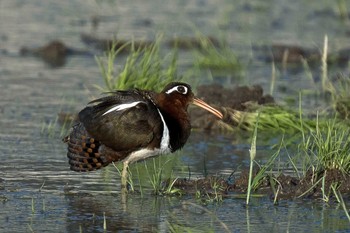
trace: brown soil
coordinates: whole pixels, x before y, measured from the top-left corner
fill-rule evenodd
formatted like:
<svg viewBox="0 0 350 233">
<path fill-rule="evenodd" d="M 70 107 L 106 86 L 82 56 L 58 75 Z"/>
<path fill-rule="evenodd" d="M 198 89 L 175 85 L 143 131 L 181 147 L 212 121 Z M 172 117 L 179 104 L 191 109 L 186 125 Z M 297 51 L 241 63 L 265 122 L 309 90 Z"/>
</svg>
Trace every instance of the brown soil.
<svg viewBox="0 0 350 233">
<path fill-rule="evenodd" d="M 322 199 L 323 195 L 322 188 L 322 180 L 317 183 L 324 176 L 324 186 L 325 188 L 324 193 L 329 197 L 334 197 L 334 194 L 330 186 L 335 185 L 344 198 L 350 197 L 350 176 L 345 174 L 338 170 L 327 170 L 316 174 L 310 171 L 301 179 L 283 174 L 276 176 L 266 176 L 260 180 L 260 184 L 253 192 L 253 194 L 261 194 L 269 197 L 272 199 L 276 198 L 277 200 L 286 199 L 305 198 L 318 199 Z M 248 185 L 249 171 L 245 170 L 236 177 L 233 175 L 228 178 L 213 176 L 195 180 L 179 179 L 174 183 L 174 188 L 180 189 L 183 193 L 191 195 L 200 193 L 203 196 L 219 194 L 223 197 L 228 196 L 233 193 L 236 194 L 246 194 Z"/>
<path fill-rule="evenodd" d="M 67 56 L 72 55 L 91 55 L 86 51 L 80 50 L 72 48 L 71 48 L 66 45 L 61 41 L 57 40 L 54 40 L 43 46 L 37 48 L 21 47 L 19 53 L 20 51 L 21 56 L 32 56 L 40 58 L 47 64 L 53 68 L 57 68 L 61 67 L 65 65 Z"/>
<path fill-rule="evenodd" d="M 268 46 L 252 46 L 256 51 L 261 53 L 259 58 L 268 62 L 272 62 L 297 65 L 299 66 L 303 64 L 303 60 L 307 61 L 308 64 L 313 67 L 318 67 L 322 59 L 322 55 L 318 48 L 309 48 L 292 44 L 275 43 Z M 332 52 L 327 55 L 327 61 L 329 65 L 336 65 L 341 66 L 346 65 L 350 58 L 349 48 L 343 48 L 339 50 Z"/>
<path fill-rule="evenodd" d="M 221 110 L 224 115 L 224 120 L 219 120 L 211 114 L 198 108 L 190 108 L 191 122 L 193 128 L 200 128 L 208 130 L 222 131 L 229 130 L 238 125 L 240 121 L 238 113 L 248 111 L 255 109 L 257 105 L 274 104 L 274 100 L 272 96 L 267 94 L 264 95 L 262 87 L 258 85 L 250 86 L 252 87 L 244 86 L 238 86 L 232 89 L 228 89 L 218 84 L 213 84 L 209 85 L 202 85 L 197 88 L 197 96 L 211 105 Z"/>
</svg>

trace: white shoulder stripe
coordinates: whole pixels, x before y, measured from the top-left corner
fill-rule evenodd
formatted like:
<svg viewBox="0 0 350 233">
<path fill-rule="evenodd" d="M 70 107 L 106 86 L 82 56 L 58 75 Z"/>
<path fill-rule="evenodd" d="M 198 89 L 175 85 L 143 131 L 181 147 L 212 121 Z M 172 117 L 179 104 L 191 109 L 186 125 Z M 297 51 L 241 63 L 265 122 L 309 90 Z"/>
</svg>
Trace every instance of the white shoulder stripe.
<svg viewBox="0 0 350 233">
<path fill-rule="evenodd" d="M 142 102 L 143 101 L 139 101 L 135 102 L 124 104 L 117 105 L 113 107 L 107 111 L 103 114 L 102 115 L 102 116 L 114 111 L 119 111 L 124 110 L 130 108 L 131 108 Z"/>
</svg>

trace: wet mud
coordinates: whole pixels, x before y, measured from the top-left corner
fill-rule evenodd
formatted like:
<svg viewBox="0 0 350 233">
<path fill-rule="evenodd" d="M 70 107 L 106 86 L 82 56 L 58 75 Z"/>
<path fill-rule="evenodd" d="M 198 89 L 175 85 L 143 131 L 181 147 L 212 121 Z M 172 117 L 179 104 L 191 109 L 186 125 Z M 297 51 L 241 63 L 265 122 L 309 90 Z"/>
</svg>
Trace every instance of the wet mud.
<svg viewBox="0 0 350 233">
<path fill-rule="evenodd" d="M 55 41 L 52 41 L 47 44 L 37 48 L 32 48 L 24 46 L 20 48 L 20 55 L 24 57 L 36 57 L 41 59 L 52 68 L 58 68 L 63 66 L 66 64 L 66 60 L 68 56 L 77 55 L 93 55 L 87 51 L 85 51 L 66 46 L 62 41 L 57 40 L 53 40 Z"/>
<path fill-rule="evenodd" d="M 238 86 L 232 89 L 225 88 L 218 84 L 213 84 L 209 85 L 202 85 L 197 88 L 197 96 L 215 107 L 221 110 L 224 115 L 224 120 L 219 120 L 212 116 L 197 108 L 190 108 L 191 122 L 193 128 L 201 128 L 207 130 L 222 131 L 226 131 L 238 126 L 242 120 L 239 116 L 239 112 L 247 112 L 255 110 L 257 105 L 271 105 L 275 104 L 274 98 L 268 94 L 264 94 L 263 88 L 259 85 L 249 86 Z"/>
<path fill-rule="evenodd" d="M 259 185 L 252 191 L 252 195 L 261 195 L 269 197 L 272 200 L 280 200 L 301 198 L 316 199 L 321 199 L 326 197 L 322 196 L 325 194 L 327 198 L 335 198 L 332 186 L 340 192 L 344 198 L 350 196 L 350 176 L 338 170 L 334 169 L 315 173 L 309 170 L 304 177 L 300 178 L 284 174 L 274 175 L 264 175 L 259 181 Z M 210 176 L 199 179 L 177 179 L 173 187 L 182 191 L 183 194 L 192 195 L 196 195 L 200 194 L 204 197 L 219 195 L 224 198 L 232 196 L 234 194 L 239 194 L 246 195 L 247 191 L 249 179 L 249 170 L 244 170 L 238 174 L 232 174 L 228 177 L 216 176 Z M 257 173 L 255 170 L 253 177 L 254 178 Z"/>
<path fill-rule="evenodd" d="M 283 63 L 281 64 L 288 65 L 292 67 L 301 67 L 305 62 L 311 68 L 317 68 L 321 64 L 322 56 L 322 51 L 317 47 L 312 48 L 293 44 L 274 43 L 270 45 L 257 46 L 253 46 L 253 49 L 259 54 L 258 59 L 268 62 L 274 62 L 278 64 Z M 329 52 L 327 55 L 327 65 L 333 65 L 342 66 L 346 65 L 350 58 L 349 48 L 341 48 L 341 49 L 334 51 Z"/>
</svg>

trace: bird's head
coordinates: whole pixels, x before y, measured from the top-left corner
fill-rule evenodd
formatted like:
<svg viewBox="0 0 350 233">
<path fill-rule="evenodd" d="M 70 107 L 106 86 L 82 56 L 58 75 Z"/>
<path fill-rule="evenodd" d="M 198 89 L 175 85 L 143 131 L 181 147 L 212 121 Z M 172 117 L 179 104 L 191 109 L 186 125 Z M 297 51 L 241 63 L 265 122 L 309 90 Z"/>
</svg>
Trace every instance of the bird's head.
<svg viewBox="0 0 350 233">
<path fill-rule="evenodd" d="M 223 118 L 223 114 L 219 111 L 195 96 L 193 93 L 190 85 L 185 83 L 179 82 L 173 82 L 166 85 L 159 95 L 158 104 L 163 107 L 177 109 L 182 109 L 186 111 L 189 104 L 193 104 L 198 106 L 208 111 L 216 116 L 221 119 Z"/>
</svg>

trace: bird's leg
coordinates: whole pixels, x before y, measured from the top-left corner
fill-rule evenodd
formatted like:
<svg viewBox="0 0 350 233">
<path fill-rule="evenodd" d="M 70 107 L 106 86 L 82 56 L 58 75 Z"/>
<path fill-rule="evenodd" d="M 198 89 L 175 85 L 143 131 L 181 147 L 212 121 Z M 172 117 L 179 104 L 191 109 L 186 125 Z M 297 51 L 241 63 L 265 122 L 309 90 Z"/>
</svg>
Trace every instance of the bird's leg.
<svg viewBox="0 0 350 233">
<path fill-rule="evenodd" d="M 123 163 L 123 167 L 121 181 L 122 187 L 123 189 L 127 189 L 127 183 L 128 173 L 127 173 L 129 165 L 128 166 L 129 162 L 128 161 L 124 161 Z"/>
<path fill-rule="evenodd" d="M 127 183 L 128 175 L 128 166 L 129 162 L 128 161 L 124 161 L 123 164 L 123 168 L 121 176 L 121 201 L 123 209 L 125 212 L 127 209 L 127 201 L 128 187 L 127 189 L 128 181 Z"/>
</svg>

